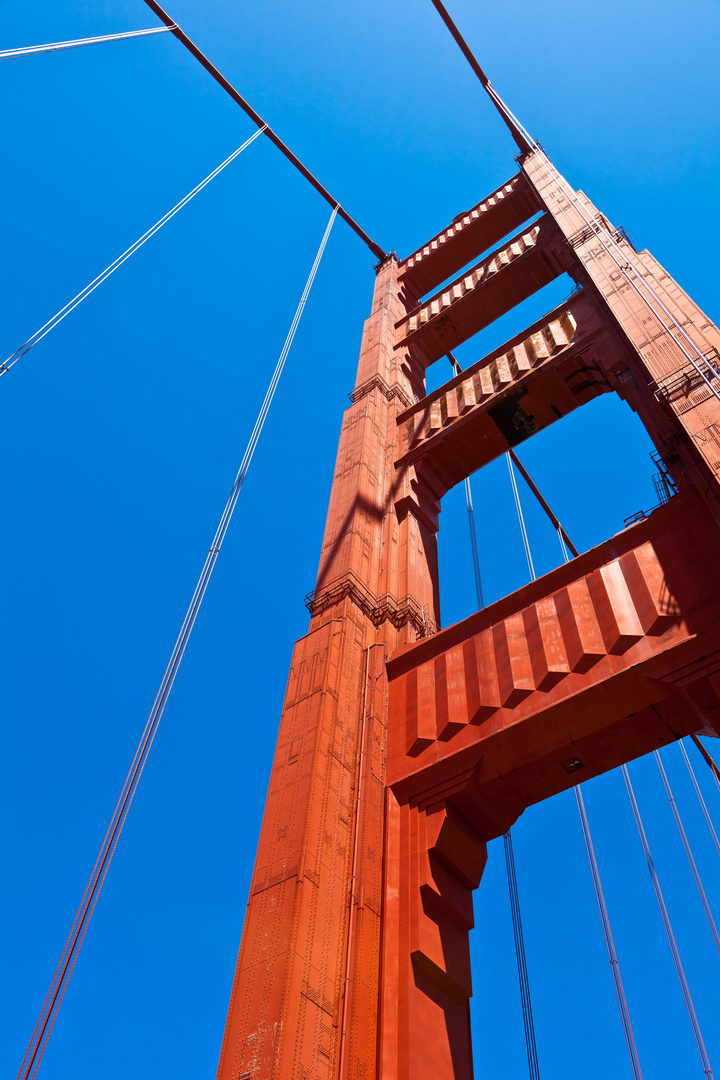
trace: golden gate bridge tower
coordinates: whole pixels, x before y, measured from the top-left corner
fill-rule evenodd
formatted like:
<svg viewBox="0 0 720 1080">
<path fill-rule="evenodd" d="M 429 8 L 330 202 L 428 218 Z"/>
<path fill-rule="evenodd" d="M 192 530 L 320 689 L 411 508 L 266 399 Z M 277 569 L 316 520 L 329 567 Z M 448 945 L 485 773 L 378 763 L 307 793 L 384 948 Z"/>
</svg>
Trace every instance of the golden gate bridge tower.
<svg viewBox="0 0 720 1080">
<path fill-rule="evenodd" d="M 481 883 L 488 841 L 505 833 L 526 807 L 688 734 L 720 734 L 720 332 L 647 250 L 639 251 L 582 193 L 571 188 L 484 80 L 518 145 L 518 172 L 410 255 L 380 260 L 350 405 L 344 416 L 308 633 L 295 644 L 217 1080 L 311 1077 L 332 1080 L 465 1080 L 473 1075 L 469 1014 L 472 893 Z M 536 432 L 606 392 L 627 400 L 653 438 L 672 498 L 626 530 L 458 624 L 439 629 L 437 535 L 442 498 L 450 488 Z M 424 390 L 426 369 L 563 272 L 578 286 L 573 297 L 429 394 Z"/>
<path fill-rule="evenodd" d="M 309 631 L 295 644 L 217 1075 L 218 1080 L 465 1080 L 473 1076 L 469 1004 L 472 991 L 468 935 L 473 926 L 473 891 L 481 886 L 488 841 L 505 835 L 526 808 L 686 736 L 720 736 L 720 332 L 647 250 L 640 250 L 580 191 L 572 188 L 494 90 L 440 1 L 432 0 L 517 144 L 516 167 L 507 181 L 403 258 L 379 249 L 154 1 L 145 0 L 153 11 L 358 234 L 378 257 L 372 306 L 365 323 L 354 389 L 344 415 L 315 590 L 307 597 Z M 655 444 L 662 496 L 660 504 L 616 535 L 564 564 L 452 626 L 440 626 L 437 540 L 442 498 L 471 474 L 601 394 L 618 394 L 636 413 Z M 452 351 L 564 273 L 576 286 L 569 298 L 462 371 Z M 86 917 L 82 908 L 19 1076 L 35 1077 Z M 151 718 L 159 720 L 244 476 L 243 463 Z M 87 895 L 88 919 L 155 731 L 152 725 L 134 764 Z M 426 390 L 426 369 L 449 356 L 455 374 L 435 391 Z M 706 1077 L 713 1077 L 679 961 L 678 968 Z M 626 1030 L 634 1075 L 640 1077 L 631 1033 Z"/>
</svg>

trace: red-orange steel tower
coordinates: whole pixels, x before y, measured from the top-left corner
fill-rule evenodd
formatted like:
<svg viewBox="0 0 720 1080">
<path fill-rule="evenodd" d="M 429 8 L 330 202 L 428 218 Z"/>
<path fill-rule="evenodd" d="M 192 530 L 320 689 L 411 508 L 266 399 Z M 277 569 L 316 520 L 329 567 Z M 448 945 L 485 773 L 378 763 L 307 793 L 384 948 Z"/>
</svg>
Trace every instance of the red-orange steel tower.
<svg viewBox="0 0 720 1080">
<path fill-rule="evenodd" d="M 353 402 L 345 414 L 308 634 L 295 645 L 218 1073 L 219 1080 L 455 1080 L 472 1076 L 469 1022 L 471 897 L 483 874 L 487 841 L 505 832 L 527 806 L 687 734 L 720 732 L 720 333 L 647 251 L 636 252 L 580 191 L 571 190 L 538 146 L 521 153 L 519 173 L 402 262 L 392 254 L 378 267 L 371 315 L 365 326 Z M 621 394 L 648 428 L 674 496 L 610 540 L 454 626 L 440 630 L 436 537 L 442 496 L 478 468 L 600 393 Z M 565 271 L 579 287 L 571 299 L 427 396 L 424 369 Z"/>
</svg>

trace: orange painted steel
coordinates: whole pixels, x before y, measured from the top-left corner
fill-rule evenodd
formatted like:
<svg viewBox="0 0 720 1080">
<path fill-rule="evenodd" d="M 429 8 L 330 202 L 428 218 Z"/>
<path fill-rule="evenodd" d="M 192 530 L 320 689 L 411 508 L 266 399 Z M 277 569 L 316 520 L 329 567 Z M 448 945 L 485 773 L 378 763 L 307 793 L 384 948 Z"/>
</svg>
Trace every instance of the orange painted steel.
<svg viewBox="0 0 720 1080">
<path fill-rule="evenodd" d="M 720 333 L 647 252 L 636 253 L 582 194 L 571 191 L 538 148 L 521 158 L 521 173 L 403 261 L 389 255 L 378 267 L 371 314 L 365 325 L 356 382 L 342 430 L 308 634 L 295 645 L 220 1061 L 218 1080 L 465 1080 L 472 1076 L 469 1018 L 472 891 L 482 879 L 487 841 L 503 833 L 527 806 L 687 734 L 720 732 L 720 381 L 712 372 L 720 347 Z M 641 417 L 679 494 L 630 528 L 459 624 L 441 630 L 436 539 L 442 495 L 476 469 L 605 391 L 619 393 Z M 578 285 L 577 295 L 427 396 L 425 367 L 563 272 Z"/>
</svg>

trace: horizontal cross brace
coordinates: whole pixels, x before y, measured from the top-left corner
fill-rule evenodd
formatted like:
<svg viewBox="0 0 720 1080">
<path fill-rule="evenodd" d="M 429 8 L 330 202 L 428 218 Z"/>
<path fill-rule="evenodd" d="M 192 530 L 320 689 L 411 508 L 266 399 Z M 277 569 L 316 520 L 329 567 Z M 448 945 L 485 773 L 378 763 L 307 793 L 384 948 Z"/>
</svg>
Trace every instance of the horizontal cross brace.
<svg viewBox="0 0 720 1080">
<path fill-rule="evenodd" d="M 526 807 L 703 727 L 720 733 L 720 576 L 711 568 L 720 565 L 720 537 L 700 496 L 675 497 L 643 521 L 480 612 L 424 641 L 397 651 L 388 662 L 390 693 L 388 782 L 400 799 L 427 805 L 449 796 L 486 841 L 504 832 Z M 698 553 L 693 561 L 684 557 L 688 549 Z"/>
<path fill-rule="evenodd" d="M 456 216 L 450 225 L 405 259 L 399 266 L 399 276 L 406 290 L 421 296 L 435 288 L 492 246 L 498 243 L 541 209 L 524 175 L 519 173 L 469 210 Z"/>
<path fill-rule="evenodd" d="M 617 388 L 601 360 L 611 360 L 605 347 L 609 338 L 590 299 L 581 293 L 559 307 L 398 416 L 400 455 L 395 464 L 398 468 L 413 464 L 430 469 L 438 478 L 444 492 L 504 452 L 601 393 Z"/>
</svg>

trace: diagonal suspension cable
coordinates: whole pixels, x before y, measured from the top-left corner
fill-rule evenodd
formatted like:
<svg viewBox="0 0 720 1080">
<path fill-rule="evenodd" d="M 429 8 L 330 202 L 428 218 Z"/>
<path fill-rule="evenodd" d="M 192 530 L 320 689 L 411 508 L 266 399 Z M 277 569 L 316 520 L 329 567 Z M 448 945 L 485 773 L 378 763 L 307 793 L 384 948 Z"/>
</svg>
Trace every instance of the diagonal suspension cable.
<svg viewBox="0 0 720 1080">
<path fill-rule="evenodd" d="M 628 1051 L 634 1080 L 642 1080 L 642 1074 L 626 999 L 602 886 L 596 857 L 581 789 L 579 784 L 574 787 L 576 799 L 597 902 L 610 963 Z"/>
<path fill-rule="evenodd" d="M 117 41 L 169 32 L 173 27 L 167 26 L 152 28 L 84 38 L 33 46 L 10 49 L 0 51 L 0 60 L 57 51 L 77 48 L 90 45 Z"/>
<path fill-rule="evenodd" d="M 699 1053 L 707 1080 L 713 1080 L 713 1076 L 697 1018 L 667 910 L 652 857 L 627 767 L 624 763 L 621 767 L 636 824 L 667 937 Z"/>
<path fill-rule="evenodd" d="M 687 837 L 667 776 L 658 751 L 654 751 L 654 754 L 663 783 L 684 848 L 706 916 L 716 947 L 720 954 L 720 937 L 707 898 Z"/>
<path fill-rule="evenodd" d="M 386 258 L 386 253 L 369 236 L 280 138 L 214 65 L 155 0 L 143 0 L 146 4 L 190 53 L 222 88 L 241 108 L 324 199 L 364 242 L 377 259 L 382 260 Z"/>
<path fill-rule="evenodd" d="M 82 899 L 18 1074 L 18 1080 L 33 1080 L 36 1075 L 97 901 L 149 754 L 229 525 L 244 480 L 253 456 L 336 216 L 335 208 L 330 217 L 252 432 L 233 486 L 211 545 L 164 675 Z"/>
<path fill-rule="evenodd" d="M 720 857 L 720 843 L 706 804 L 685 748 L 684 743 L 681 739 L 679 745 L 704 815 L 718 854 Z"/>
<path fill-rule="evenodd" d="M 157 222 L 83 289 L 9 356 L 0 366 L 0 376 L 5 374 L 99 286 L 125 262 L 212 180 L 248 147 L 263 131 L 258 130 L 217 167 Z"/>
</svg>

